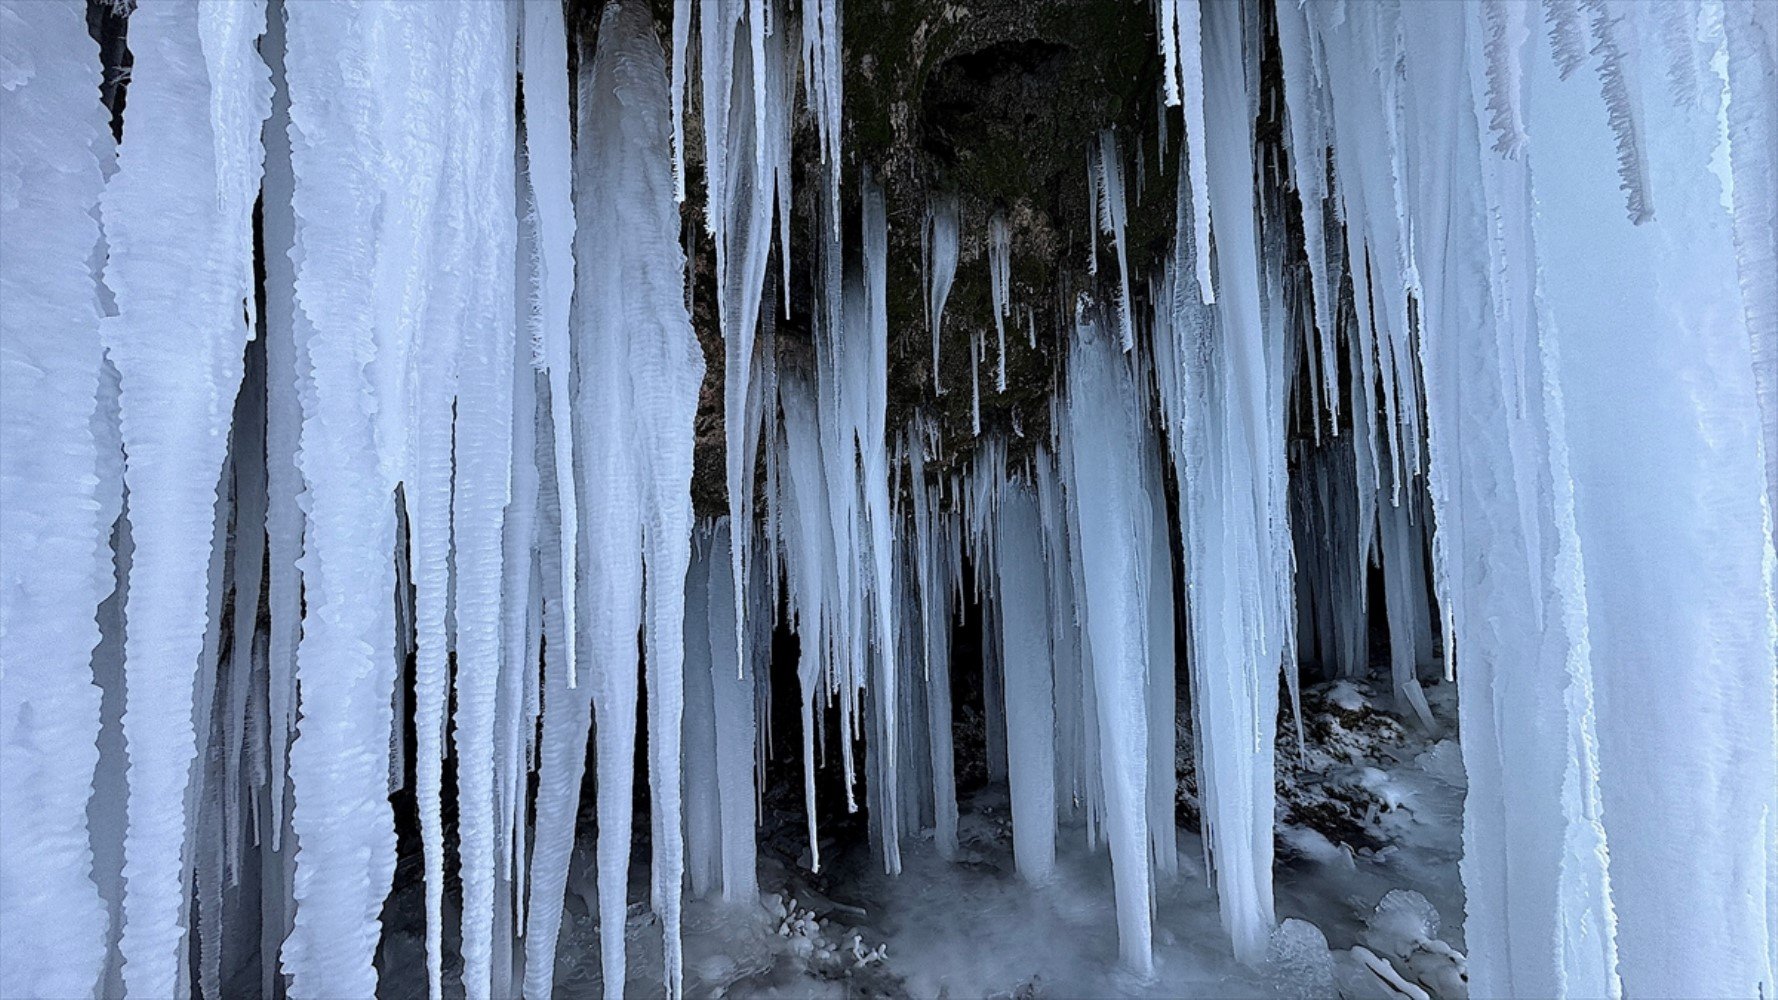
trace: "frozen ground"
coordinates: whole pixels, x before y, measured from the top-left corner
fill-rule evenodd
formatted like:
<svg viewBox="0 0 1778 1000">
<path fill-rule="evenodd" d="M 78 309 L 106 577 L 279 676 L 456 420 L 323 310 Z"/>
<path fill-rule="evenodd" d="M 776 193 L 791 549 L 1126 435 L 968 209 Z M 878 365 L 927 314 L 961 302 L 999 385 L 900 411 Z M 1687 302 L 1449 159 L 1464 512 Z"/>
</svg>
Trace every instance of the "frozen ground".
<svg viewBox="0 0 1778 1000">
<path fill-rule="evenodd" d="M 834 860 L 819 876 L 803 868 L 802 817 L 768 806 L 761 858 L 762 907 L 749 915 L 710 901 L 690 901 L 685 912 L 685 979 L 687 996 L 1028 998 L 1102 996 L 1255 998 L 1340 995 L 1348 997 L 1462 997 L 1462 893 L 1458 875 L 1463 769 L 1454 731 L 1455 703 L 1449 684 L 1427 687 L 1439 729 L 1427 734 L 1388 711 L 1387 696 L 1360 682 L 1311 687 L 1304 693 L 1305 748 L 1299 755 L 1292 726 L 1280 726 L 1277 909 L 1283 927 L 1275 937 L 1273 962 L 1254 970 L 1234 962 L 1205 872 L 1189 758 L 1182 756 L 1180 878 L 1156 886 L 1155 979 L 1140 981 L 1119 969 L 1109 855 L 1089 848 L 1082 823 L 1063 824 L 1054 880 L 1034 887 L 1015 873 L 1005 786 L 988 783 L 963 796 L 958 860 L 945 862 L 927 838 L 905 844 L 901 876 L 885 877 L 867 848 L 862 828 L 824 831 L 823 851 Z M 561 996 L 597 995 L 599 967 L 592 880 L 586 872 L 591 844 L 581 844 L 573 866 L 556 979 Z M 631 872 L 628 992 L 638 997 L 659 996 L 659 926 L 647 906 L 646 847 L 639 842 Z M 405 900 L 393 907 L 385 993 L 424 997 L 418 915 Z"/>
</svg>

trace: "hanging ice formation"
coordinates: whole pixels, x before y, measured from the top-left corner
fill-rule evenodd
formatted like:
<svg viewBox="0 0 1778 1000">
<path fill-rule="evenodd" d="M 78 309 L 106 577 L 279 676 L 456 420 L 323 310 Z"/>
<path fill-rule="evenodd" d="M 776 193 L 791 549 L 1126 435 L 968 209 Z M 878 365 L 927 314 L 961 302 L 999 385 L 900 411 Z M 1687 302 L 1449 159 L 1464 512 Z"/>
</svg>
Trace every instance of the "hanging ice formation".
<svg viewBox="0 0 1778 1000">
<path fill-rule="evenodd" d="M 838 0 L 676 2 L 668 64 L 645 4 L 625 1 L 571 24 L 559 2 L 140 3 L 128 17 L 128 127 L 114 140 L 81 2 L 0 0 L 0 505 L 0 995 L 220 996 L 240 980 L 294 996 L 373 995 L 401 824 L 418 827 L 429 993 L 551 996 L 568 894 L 591 900 L 606 996 L 625 991 L 638 705 L 646 706 L 649 880 L 667 995 L 685 991 L 679 909 L 687 890 L 747 913 L 758 906 L 755 835 L 774 698 L 794 699 L 811 868 L 824 865 L 823 811 L 863 808 L 885 872 L 914 850 L 960 855 L 952 689 L 980 692 L 989 772 L 1008 784 L 1018 874 L 1040 883 L 1079 845 L 1110 854 L 1119 962 L 1150 976 L 1159 897 L 1181 868 L 1173 752 L 1181 688 L 1189 705 L 1207 865 L 1233 956 L 1258 963 L 1273 931 L 1273 746 L 1299 676 L 1383 676 L 1410 724 L 1445 729 L 1422 685 L 1454 677 L 1467 782 L 1462 868 L 1473 994 L 1773 996 L 1778 954 L 1778 558 L 1774 557 L 1778 20 L 1770 3 L 1157 1 L 1161 141 L 1103 123 L 1085 156 L 1086 231 L 1027 241 L 1016 206 L 953 187 L 908 185 L 842 156 L 844 53 Z M 701 197 L 722 350 L 722 514 L 691 506 L 703 357 L 692 323 L 680 204 Z M 799 98 L 819 157 L 811 198 L 791 199 Z M 971 403 L 940 397 L 940 361 L 968 341 Z M 1059 389 L 1043 406 L 1000 419 L 1047 357 Z M 1085 279 L 1038 290 L 1025 275 L 1086 252 Z M 953 657 L 953 627 L 969 613 L 983 623 L 981 663 Z M 1172 216 L 1149 218 L 1163 169 L 1143 158 L 1157 147 L 1174 176 Z M 920 225 L 920 286 L 891 258 Z M 773 665 L 774 625 L 796 633 L 799 662 Z M 1370 662 L 1373 582 L 1389 647 Z M 932 394 L 891 398 L 929 359 Z M 590 761 L 596 824 L 577 822 Z M 1008 371 L 1007 321 L 1031 349 Z M 995 393 L 980 395 L 990 333 Z"/>
</svg>

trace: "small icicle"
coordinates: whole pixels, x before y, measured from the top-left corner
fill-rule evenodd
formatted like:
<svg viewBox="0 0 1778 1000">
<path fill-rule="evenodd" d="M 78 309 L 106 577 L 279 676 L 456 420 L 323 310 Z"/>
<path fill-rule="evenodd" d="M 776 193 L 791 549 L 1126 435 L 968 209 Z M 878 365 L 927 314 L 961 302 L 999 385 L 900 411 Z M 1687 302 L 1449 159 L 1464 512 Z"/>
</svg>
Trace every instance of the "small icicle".
<svg viewBox="0 0 1778 1000">
<path fill-rule="evenodd" d="M 1486 31 L 1484 45 L 1487 74 L 1487 107 L 1489 114 L 1489 127 L 1495 137 L 1494 151 L 1516 160 L 1527 142 L 1519 100 L 1522 84 L 1520 53 L 1529 34 L 1524 4 L 1513 0 L 1486 0 L 1481 10 Z"/>
<path fill-rule="evenodd" d="M 1111 237 L 1118 262 L 1119 280 L 1118 308 L 1120 340 L 1125 353 L 1134 347 L 1134 332 L 1125 229 L 1127 210 L 1122 160 L 1115 132 L 1106 128 L 1099 136 L 1099 212 L 1101 228 Z"/>
<path fill-rule="evenodd" d="M 1620 33 L 1622 15 L 1614 13 L 1603 0 L 1581 0 L 1581 8 L 1588 15 L 1593 43 L 1591 52 L 1599 58 L 1598 73 L 1611 127 L 1617 148 L 1618 170 L 1630 220 L 1633 224 L 1640 225 L 1652 219 L 1654 212 L 1649 184 L 1649 173 L 1646 143 L 1630 57 Z"/>
<path fill-rule="evenodd" d="M 928 277 L 927 309 L 932 343 L 932 376 L 935 393 L 944 393 L 939 381 L 940 346 L 944 310 L 955 275 L 959 256 L 959 209 L 957 195 L 945 194 L 936 196 L 928 205 L 927 240 L 930 250 Z"/>
<path fill-rule="evenodd" d="M 1216 298 L 1210 263 L 1210 232 L 1212 214 L 1208 192 L 1201 17 L 1199 0 L 1178 0 L 1178 38 L 1184 110 L 1185 149 L 1192 201 L 1197 266 L 1196 275 L 1203 304 L 1215 304 Z"/>
<path fill-rule="evenodd" d="M 1010 310 L 1010 257 L 1011 235 L 1010 227 L 1003 212 L 996 212 L 991 218 L 989 226 L 989 257 L 992 301 L 998 341 L 998 368 L 996 382 L 996 391 L 1003 394 L 1007 388 L 1005 320 Z"/>
</svg>

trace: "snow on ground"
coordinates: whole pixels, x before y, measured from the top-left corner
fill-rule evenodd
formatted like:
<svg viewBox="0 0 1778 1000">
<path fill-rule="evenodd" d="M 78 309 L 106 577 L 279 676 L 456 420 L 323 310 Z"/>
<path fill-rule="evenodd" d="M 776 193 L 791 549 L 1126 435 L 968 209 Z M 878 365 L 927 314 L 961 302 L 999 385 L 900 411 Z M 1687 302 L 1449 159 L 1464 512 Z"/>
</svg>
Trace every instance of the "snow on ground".
<svg viewBox="0 0 1778 1000">
<path fill-rule="evenodd" d="M 1455 688 L 1442 682 L 1426 689 L 1439 728 L 1430 734 L 1392 714 L 1387 697 L 1365 682 L 1343 681 L 1304 689 L 1305 748 L 1299 753 L 1288 717 L 1279 728 L 1277 931 L 1271 961 L 1256 969 L 1236 963 L 1222 928 L 1197 829 L 1190 732 L 1181 730 L 1180 878 L 1156 886 L 1155 978 L 1139 981 L 1120 967 L 1109 854 L 1088 848 L 1083 823 L 1064 823 L 1058 834 L 1056 874 L 1043 886 L 1020 879 L 1013 863 L 1009 800 L 1003 784 L 980 784 L 962 795 L 958 860 L 942 860 L 927 835 L 904 842 L 900 876 L 884 876 L 858 821 L 855 829 L 823 829 L 824 871 L 807 872 L 802 817 L 768 801 L 761 850 L 762 908 L 747 914 L 711 900 L 693 900 L 685 908 L 685 994 L 695 997 L 806 998 L 898 997 L 1025 998 L 1102 996 L 1258 998 L 1342 995 L 1348 998 L 1463 997 L 1462 889 L 1458 874 L 1464 772 L 1454 730 Z M 561 996 L 597 996 L 600 973 L 588 837 L 573 859 L 555 981 Z M 385 996 L 424 996 L 419 913 L 403 917 L 418 887 L 403 876 L 392 911 L 383 982 Z M 636 997 L 660 996 L 660 934 L 647 904 L 647 867 L 631 867 L 627 992 Z M 455 969 L 446 968 L 447 996 L 461 994 Z M 959 727 L 980 726 L 979 714 L 964 712 Z M 645 824 L 638 824 L 638 857 L 646 852 Z M 975 761 L 959 759 L 967 788 Z"/>
</svg>

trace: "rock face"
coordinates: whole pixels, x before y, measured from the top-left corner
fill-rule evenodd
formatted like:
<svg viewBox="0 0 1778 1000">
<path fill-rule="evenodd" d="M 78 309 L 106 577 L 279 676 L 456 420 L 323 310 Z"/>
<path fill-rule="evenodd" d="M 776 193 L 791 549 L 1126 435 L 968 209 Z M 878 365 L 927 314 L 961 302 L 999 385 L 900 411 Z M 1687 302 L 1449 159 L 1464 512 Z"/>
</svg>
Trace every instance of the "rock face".
<svg viewBox="0 0 1778 1000">
<path fill-rule="evenodd" d="M 916 412 L 926 411 L 939 427 L 941 474 L 972 454 L 970 339 L 982 335 L 982 433 L 1004 433 L 1016 458 L 1024 441 L 1041 437 L 1061 355 L 1059 334 L 1079 292 L 1112 295 L 1117 267 L 1106 237 L 1100 235 L 1097 274 L 1090 271 L 1094 218 L 1087 173 L 1093 143 L 1103 129 L 1114 129 L 1123 154 L 1129 198 L 1129 262 L 1133 297 L 1145 297 L 1144 282 L 1173 228 L 1173 157 L 1161 155 L 1159 64 L 1151 6 L 1141 0 L 848 0 L 843 9 L 845 88 L 842 193 L 848 245 L 856 245 L 860 172 L 871 167 L 884 184 L 889 218 L 888 298 L 890 327 L 889 432 L 895 436 Z M 704 231 L 699 116 L 688 111 L 686 225 L 693 234 L 694 320 L 709 369 L 699 414 L 694 500 L 701 515 L 726 511 L 721 400 L 722 354 L 713 283 L 711 246 Z M 776 320 L 780 353 L 810 352 L 811 273 L 816 250 L 816 199 L 824 173 L 813 120 L 798 107 L 789 312 Z M 934 392 L 920 240 L 929 197 L 939 192 L 957 195 L 961 222 L 960 261 L 945 313 L 939 380 L 943 393 Z M 994 391 L 998 357 L 988 268 L 988 220 L 1002 211 L 1011 230 L 1011 316 L 1007 322 L 1007 391 Z M 664 43 L 671 36 L 672 1 L 654 0 L 655 21 Z M 599 0 L 577 0 L 583 34 L 594 30 Z"/>
</svg>

